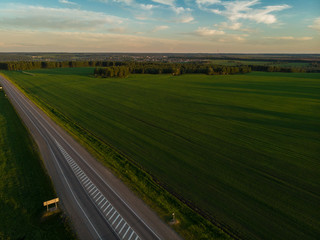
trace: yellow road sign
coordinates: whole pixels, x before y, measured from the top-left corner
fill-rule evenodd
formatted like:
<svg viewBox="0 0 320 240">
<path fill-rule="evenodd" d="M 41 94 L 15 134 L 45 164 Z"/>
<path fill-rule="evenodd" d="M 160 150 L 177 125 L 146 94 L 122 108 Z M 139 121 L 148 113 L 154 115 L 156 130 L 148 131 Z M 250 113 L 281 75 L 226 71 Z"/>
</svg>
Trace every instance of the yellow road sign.
<svg viewBox="0 0 320 240">
<path fill-rule="evenodd" d="M 44 206 L 50 205 L 51 204 L 59 202 L 59 198 L 55 198 L 55 199 L 50 200 L 43 203 Z"/>
</svg>

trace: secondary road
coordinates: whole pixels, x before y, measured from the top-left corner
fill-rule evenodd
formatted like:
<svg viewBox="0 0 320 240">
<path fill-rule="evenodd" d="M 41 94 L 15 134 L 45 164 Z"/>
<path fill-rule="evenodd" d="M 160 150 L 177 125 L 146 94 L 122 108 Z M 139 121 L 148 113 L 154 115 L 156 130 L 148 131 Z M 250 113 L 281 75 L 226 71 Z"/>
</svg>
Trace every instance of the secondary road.
<svg viewBox="0 0 320 240">
<path fill-rule="evenodd" d="M 95 159 L 77 142 L 64 130 L 56 124 L 40 109 L 33 103 L 19 90 L 8 80 L 0 75 L 0 83 L 23 121 L 32 135 L 38 146 L 46 168 L 51 178 L 60 201 L 61 206 L 70 218 L 76 232 L 80 239 L 123 239 L 127 240 L 150 239 L 166 239 L 171 240 L 182 239 L 166 224 L 127 187 L 106 168 Z M 44 202 L 50 199 L 43 199 Z"/>
</svg>

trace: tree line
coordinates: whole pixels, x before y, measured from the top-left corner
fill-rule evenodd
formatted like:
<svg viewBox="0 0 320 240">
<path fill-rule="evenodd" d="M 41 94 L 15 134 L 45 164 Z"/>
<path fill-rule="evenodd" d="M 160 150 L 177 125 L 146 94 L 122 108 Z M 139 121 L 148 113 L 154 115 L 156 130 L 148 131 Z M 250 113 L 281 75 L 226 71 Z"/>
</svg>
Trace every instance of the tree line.
<svg viewBox="0 0 320 240">
<path fill-rule="evenodd" d="M 95 68 L 94 70 L 94 74 L 97 78 L 98 76 L 107 78 L 112 77 L 118 77 L 122 78 L 126 77 L 130 74 L 129 69 L 128 67 L 122 66 L 111 66 L 113 67 Z"/>
<path fill-rule="evenodd" d="M 155 63 L 145 62 L 123 61 L 67 61 L 63 62 L 43 61 L 20 61 L 18 62 L 0 62 L 0 69 L 5 70 L 21 71 L 37 69 L 79 67 L 96 67 L 93 73 L 97 76 L 106 77 L 124 77 L 130 74 L 170 74 L 177 75 L 191 73 L 199 73 L 211 75 L 233 74 L 242 73 L 247 73 L 251 71 L 250 66 L 221 66 L 202 63 L 161 63 L 159 62 Z"/>
<path fill-rule="evenodd" d="M 246 73 L 251 72 L 251 68 L 247 66 L 240 66 L 236 67 L 232 66 L 224 66 L 212 65 L 197 63 L 166 63 L 132 62 L 126 62 L 120 66 L 116 66 L 99 68 L 95 68 L 94 73 L 96 77 L 125 77 L 131 74 L 171 74 L 176 76 L 183 74 L 197 74 L 218 75 L 233 74 Z"/>
<path fill-rule="evenodd" d="M 120 66 L 125 62 L 103 61 L 56 61 L 58 62 L 52 61 L 18 61 L 16 62 L 0 62 L 0 69 L 3 70 L 8 70 L 19 71 L 39 69 L 53 68 L 84 67 L 103 67 L 116 66 Z"/>
<path fill-rule="evenodd" d="M 124 77 L 130 74 L 168 74 L 177 75 L 190 73 L 195 74 L 201 73 L 202 74 L 215 75 L 236 74 L 247 73 L 253 71 L 276 72 L 320 72 L 319 66 L 315 64 L 311 67 L 288 67 L 264 65 L 244 65 L 232 66 L 218 65 L 200 62 L 178 63 L 150 62 L 124 61 L 17 61 L 15 62 L 0 62 L 0 70 L 8 70 L 21 71 L 45 68 L 91 67 L 95 67 L 94 73 L 96 76 L 107 77 Z"/>
<path fill-rule="evenodd" d="M 279 72 L 296 73 L 316 72 L 320 72 L 320 70 L 319 69 L 300 67 L 288 67 L 274 66 L 256 65 L 248 65 L 251 67 L 252 71 L 256 71 L 271 72 Z"/>
</svg>

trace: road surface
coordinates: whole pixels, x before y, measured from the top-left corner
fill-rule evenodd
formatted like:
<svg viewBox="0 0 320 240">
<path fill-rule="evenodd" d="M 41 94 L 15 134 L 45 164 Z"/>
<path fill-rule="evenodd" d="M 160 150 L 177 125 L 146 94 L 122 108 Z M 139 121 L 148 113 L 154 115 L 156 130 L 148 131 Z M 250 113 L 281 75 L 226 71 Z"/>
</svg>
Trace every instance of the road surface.
<svg viewBox="0 0 320 240">
<path fill-rule="evenodd" d="M 13 105 L 32 135 L 38 146 L 46 168 L 60 200 L 60 205 L 70 218 L 76 232 L 80 239 L 119 239 L 132 240 L 145 239 L 149 240 L 156 239 L 164 239 L 173 240 L 181 238 L 150 209 L 130 190 L 106 168 L 95 159 L 78 143 L 65 131 L 51 120 L 47 115 L 34 104 L 19 90 L 8 80 L 0 75 L 0 82 Z M 43 199 L 44 202 L 50 199 Z"/>
</svg>

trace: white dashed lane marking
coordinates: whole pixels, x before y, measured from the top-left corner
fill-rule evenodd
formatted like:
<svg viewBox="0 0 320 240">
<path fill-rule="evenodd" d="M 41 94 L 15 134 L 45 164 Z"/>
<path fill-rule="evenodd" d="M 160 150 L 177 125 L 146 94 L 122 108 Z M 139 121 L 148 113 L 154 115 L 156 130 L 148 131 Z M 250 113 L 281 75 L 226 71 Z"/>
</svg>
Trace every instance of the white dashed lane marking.
<svg viewBox="0 0 320 240">
<path fill-rule="evenodd" d="M 139 240 L 140 238 L 137 233 L 133 230 L 125 220 L 105 197 L 95 185 L 82 170 L 78 165 L 72 158 L 56 140 L 56 143 L 61 152 L 64 156 L 75 175 L 89 196 L 96 205 L 109 224 L 120 239 L 131 240 Z"/>
</svg>

